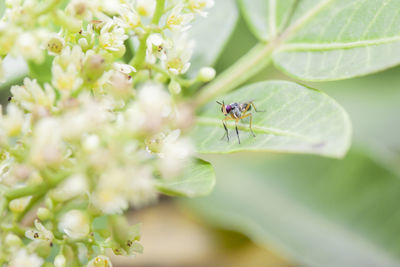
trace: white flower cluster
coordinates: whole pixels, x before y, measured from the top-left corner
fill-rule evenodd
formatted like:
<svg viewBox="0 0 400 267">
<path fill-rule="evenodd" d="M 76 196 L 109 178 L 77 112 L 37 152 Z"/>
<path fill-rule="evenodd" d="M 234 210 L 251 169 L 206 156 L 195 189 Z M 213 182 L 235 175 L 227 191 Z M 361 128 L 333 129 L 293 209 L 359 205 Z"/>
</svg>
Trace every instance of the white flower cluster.
<svg viewBox="0 0 400 267">
<path fill-rule="evenodd" d="M 141 251 L 137 229 L 130 230 L 114 219 L 130 207 L 140 208 L 157 200 L 158 194 L 156 184 L 158 180 L 175 178 L 181 174 L 194 152 L 190 139 L 184 135 L 193 123 L 193 110 L 189 102 L 179 95 L 185 87 L 196 82 L 206 82 L 214 78 L 216 72 L 211 68 L 203 68 L 196 79 L 189 80 L 181 77 L 189 68 L 194 43 L 187 38 L 186 32 L 197 15 L 206 16 L 207 10 L 213 6 L 214 0 L 103 0 L 95 1 L 73 0 L 68 1 L 48 0 L 6 0 L 6 10 L 0 21 L 0 82 L 3 77 L 3 59 L 6 55 L 21 56 L 34 66 L 40 66 L 40 72 L 48 72 L 46 77 L 25 78 L 22 84 L 11 87 L 12 96 L 4 114 L 0 113 L 0 224 L 3 229 L 11 229 L 0 234 L 0 262 L 8 262 L 10 266 L 39 266 L 49 259 L 50 248 L 55 246 L 58 252 L 53 262 L 55 266 L 66 266 L 80 261 L 77 242 L 91 249 L 87 266 L 112 266 L 108 258 L 97 252 L 111 247 L 118 256 Z M 43 205 L 35 211 L 38 219 L 34 221 L 34 228 L 25 229 L 20 223 L 28 212 L 39 203 Z M 92 222 L 105 216 L 110 226 L 108 230 L 96 232 Z M 118 234 L 120 228 L 131 234 Z M 99 248 L 96 253 L 92 250 L 93 245 Z"/>
</svg>

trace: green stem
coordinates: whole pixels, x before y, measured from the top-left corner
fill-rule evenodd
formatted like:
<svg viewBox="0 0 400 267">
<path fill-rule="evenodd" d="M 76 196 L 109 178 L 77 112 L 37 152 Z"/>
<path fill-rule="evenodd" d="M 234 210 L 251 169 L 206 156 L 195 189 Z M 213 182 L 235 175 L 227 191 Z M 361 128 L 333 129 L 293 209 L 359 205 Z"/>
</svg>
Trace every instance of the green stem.
<svg viewBox="0 0 400 267">
<path fill-rule="evenodd" d="M 131 59 L 130 65 L 134 66 L 138 71 L 142 66 L 145 60 L 146 54 L 147 45 L 146 42 L 149 35 L 149 33 L 147 33 L 141 38 L 139 47 L 136 54 L 132 60 Z"/>
<path fill-rule="evenodd" d="M 154 14 L 152 20 L 152 24 L 158 25 L 160 19 L 164 12 L 165 0 L 157 0 L 157 2 Z"/>
<path fill-rule="evenodd" d="M 177 81 L 181 86 L 185 87 L 189 87 L 193 85 L 196 81 L 197 80 L 190 80 L 184 79 L 178 76 L 174 75 L 172 75 L 167 71 L 159 66 L 155 64 L 151 64 L 153 65 L 149 65 L 149 69 L 152 69 L 168 77 Z"/>
<path fill-rule="evenodd" d="M 34 196 L 30 201 L 28 205 L 25 207 L 24 211 L 23 211 L 16 216 L 15 220 L 16 222 L 20 222 L 29 211 L 31 211 L 32 207 L 36 206 L 43 198 L 43 195 L 37 195 L 39 196 Z"/>
<path fill-rule="evenodd" d="M 199 92 L 195 98 L 196 107 L 200 107 L 202 106 L 212 99 L 233 89 L 240 85 L 269 65 L 271 61 L 271 57 L 272 53 L 275 48 L 275 43 L 271 41 L 268 45 L 264 43 L 259 43 L 233 65 L 226 70 L 213 81 L 207 85 Z"/>
<path fill-rule="evenodd" d="M 35 16 L 39 16 L 44 14 L 54 9 L 61 1 L 62 0 L 53 0 L 49 1 L 42 1 L 34 10 L 34 12 Z"/>
<path fill-rule="evenodd" d="M 51 179 L 45 180 L 47 181 L 37 185 L 31 185 L 12 189 L 6 192 L 5 193 L 4 195 L 7 200 L 11 200 L 27 196 L 38 196 L 42 195 L 48 191 L 49 189 L 53 188 L 66 178 L 67 177 L 63 175 L 59 175 Z"/>
</svg>

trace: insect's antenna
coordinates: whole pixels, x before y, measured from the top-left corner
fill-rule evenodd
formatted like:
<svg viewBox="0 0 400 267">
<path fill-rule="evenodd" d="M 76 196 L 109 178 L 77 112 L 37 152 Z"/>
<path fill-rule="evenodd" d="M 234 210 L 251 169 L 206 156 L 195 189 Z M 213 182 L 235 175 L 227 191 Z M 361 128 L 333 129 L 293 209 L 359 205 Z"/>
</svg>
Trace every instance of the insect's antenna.
<svg viewBox="0 0 400 267">
<path fill-rule="evenodd" d="M 223 100 L 222 103 L 222 110 L 225 115 L 227 114 L 226 106 L 225 105 Z"/>
<path fill-rule="evenodd" d="M 221 102 L 217 101 L 216 102 L 217 104 L 222 105 L 223 105 Z"/>
</svg>

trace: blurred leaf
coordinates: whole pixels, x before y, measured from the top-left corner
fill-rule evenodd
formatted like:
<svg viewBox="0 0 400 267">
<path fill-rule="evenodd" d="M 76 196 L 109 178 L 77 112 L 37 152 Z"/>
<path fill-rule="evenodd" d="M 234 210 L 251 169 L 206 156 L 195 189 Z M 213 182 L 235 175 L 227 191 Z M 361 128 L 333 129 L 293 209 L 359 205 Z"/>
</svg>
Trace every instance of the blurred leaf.
<svg viewBox="0 0 400 267">
<path fill-rule="evenodd" d="M 317 86 L 339 101 L 350 115 L 354 130 L 354 136 L 353 140 L 355 144 L 363 146 L 369 153 L 373 157 L 381 163 L 400 173 L 400 95 L 399 85 L 400 67 L 377 74 L 355 79 L 325 83 L 319 83 Z"/>
<path fill-rule="evenodd" d="M 210 193 L 213 188 L 215 184 L 215 174 L 212 165 L 209 163 L 200 159 L 196 159 L 190 163 L 186 167 L 183 175 L 175 179 L 167 179 L 159 180 L 157 185 L 157 189 L 162 193 L 173 196 L 180 196 L 193 197 L 206 195 Z"/>
<path fill-rule="evenodd" d="M 22 58 L 15 58 L 9 55 L 4 58 L 3 65 L 4 70 L 5 74 L 5 81 L 4 83 L 0 83 L 0 90 L 7 89 L 12 85 L 16 84 L 18 81 L 22 80 L 22 78 L 26 76 L 28 72 L 28 67 L 24 59 Z"/>
<path fill-rule="evenodd" d="M 275 38 L 281 31 L 287 22 L 291 14 L 292 9 L 295 6 L 296 0 L 238 0 L 240 7 L 242 13 L 248 24 L 250 29 L 256 37 L 262 40 L 269 40 Z"/>
<path fill-rule="evenodd" d="M 28 61 L 29 71 L 29 75 L 31 79 L 37 79 L 39 83 L 43 84 L 46 83 L 50 83 L 52 78 L 52 74 L 51 70 L 53 59 L 54 57 L 49 55 L 46 53 L 45 59 L 42 63 L 38 64 L 32 61 Z"/>
<path fill-rule="evenodd" d="M 399 64 L 400 60 L 400 18 L 397 14 L 400 7 L 400 1 L 384 0 L 380 1 L 370 0 L 305 0 L 299 2 L 291 20 L 292 24 L 286 32 L 287 36 L 285 42 L 274 55 L 274 63 L 284 71 L 296 77 L 306 80 L 335 80 L 358 76 L 377 71 Z"/>
<path fill-rule="evenodd" d="M 300 0 L 294 5 L 289 0 L 281 1 L 242 0 L 243 11 L 252 29 L 256 28 L 258 35 L 263 40 L 272 36 L 271 31 L 278 33 L 286 14 L 292 13 L 287 28 L 270 44 L 274 51 L 272 57 L 276 66 L 289 75 L 304 80 L 317 81 L 336 80 L 359 76 L 389 68 L 400 63 L 400 17 L 398 13 L 400 6 L 400 1 L 384 0 L 380 1 L 372 0 Z M 292 12 L 290 7 L 294 7 Z"/>
<path fill-rule="evenodd" d="M 2 18 L 4 14 L 5 10 L 5 0 L 0 0 L 0 18 Z"/>
<path fill-rule="evenodd" d="M 226 104 L 234 102 L 254 100 L 256 108 L 266 112 L 257 112 L 251 111 L 253 115 L 253 130 L 257 137 L 251 136 L 247 121 L 239 124 L 241 139 L 240 145 L 235 135 L 231 135 L 231 139 L 229 143 L 225 140 L 221 140 L 224 130 L 222 123 L 223 115 L 220 111 L 221 107 L 214 102 L 210 103 L 202 114 L 197 118 L 197 124 L 192 135 L 196 144 L 199 153 L 227 153 L 241 151 L 271 151 L 319 154 L 329 156 L 340 157 L 344 155 L 349 147 L 351 135 L 351 125 L 347 114 L 335 101 L 323 93 L 291 82 L 283 81 L 270 81 L 249 85 L 233 92 L 220 101 L 224 100 Z M 230 120 L 227 124 L 230 131 L 234 134 L 234 122 Z"/>
<path fill-rule="evenodd" d="M 191 62 L 191 66 L 189 70 L 189 76 L 195 76 L 201 67 L 214 65 L 214 64 L 228 41 L 234 29 L 238 19 L 238 11 L 234 0 L 225 0 L 223 1 L 215 1 L 215 5 L 209 12 L 208 16 L 205 18 L 200 17 L 196 19 L 190 31 L 190 38 L 195 41 L 195 47 Z"/>
<path fill-rule="evenodd" d="M 400 266 L 399 228 L 400 215 L 400 179 L 360 152 L 353 151 L 342 161 L 310 156 L 269 156 L 256 157 L 244 154 L 228 155 L 209 158 L 215 167 L 218 178 L 218 183 L 212 194 L 206 198 L 188 201 L 192 208 L 204 215 L 204 219 L 225 229 L 237 230 L 247 235 L 260 244 L 273 246 L 284 255 L 303 266 L 326 266 L 379 267 Z"/>
</svg>

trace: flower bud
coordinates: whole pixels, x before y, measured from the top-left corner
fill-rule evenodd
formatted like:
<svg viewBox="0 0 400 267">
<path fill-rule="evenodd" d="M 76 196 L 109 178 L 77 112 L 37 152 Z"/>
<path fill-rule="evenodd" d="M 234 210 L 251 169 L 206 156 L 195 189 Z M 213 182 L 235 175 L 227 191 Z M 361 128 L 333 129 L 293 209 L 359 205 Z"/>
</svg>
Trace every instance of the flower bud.
<svg viewBox="0 0 400 267">
<path fill-rule="evenodd" d="M 173 94 L 178 94 L 180 93 L 182 88 L 181 87 L 181 86 L 177 81 L 173 80 L 172 79 L 168 86 L 168 88 L 172 95 Z"/>
<path fill-rule="evenodd" d="M 64 233 L 68 236 L 73 239 L 80 239 L 84 238 L 89 234 L 90 230 L 89 219 L 87 215 L 83 212 L 79 210 L 71 210 L 64 214 L 61 219 L 58 225 L 59 230 Z"/>
<path fill-rule="evenodd" d="M 83 136 L 82 145 L 83 147 L 86 152 L 93 152 L 98 148 L 100 144 L 100 140 L 98 136 L 94 134 L 90 134 L 92 135 L 88 135 L 84 137 Z"/>
<path fill-rule="evenodd" d="M 60 254 L 56 256 L 54 260 L 54 266 L 57 267 L 65 267 L 66 265 L 66 259 L 64 255 Z"/>
<path fill-rule="evenodd" d="M 102 76 L 107 66 L 106 62 L 103 56 L 96 54 L 89 56 L 84 65 L 84 74 L 86 77 L 87 81 L 92 82 L 96 81 L 96 80 Z"/>
<path fill-rule="evenodd" d="M 208 67 L 202 67 L 199 72 L 198 79 L 203 82 L 208 82 L 214 79 L 216 75 L 216 72 L 214 68 Z"/>
<path fill-rule="evenodd" d="M 45 221 L 51 218 L 52 216 L 52 214 L 49 209 L 45 208 L 41 208 L 43 207 L 39 208 L 37 212 L 37 216 L 41 221 Z"/>
<path fill-rule="evenodd" d="M 29 197 L 25 197 L 12 200 L 9 204 L 9 207 L 12 212 L 16 213 L 20 213 L 24 211 L 26 207 L 29 203 L 31 199 L 31 196 L 27 196 Z"/>
<path fill-rule="evenodd" d="M 109 258 L 105 256 L 101 255 L 98 256 L 94 258 L 88 263 L 87 267 L 112 267 L 112 264 Z"/>
<path fill-rule="evenodd" d="M 63 38 L 62 40 L 59 36 L 55 36 L 51 38 L 50 39 L 47 44 L 48 51 L 53 54 L 59 54 L 62 50 L 64 46 Z"/>
<path fill-rule="evenodd" d="M 7 247 L 11 247 L 16 246 L 16 247 L 22 245 L 22 241 L 21 240 L 17 235 L 10 233 L 6 236 L 4 245 Z"/>
</svg>

